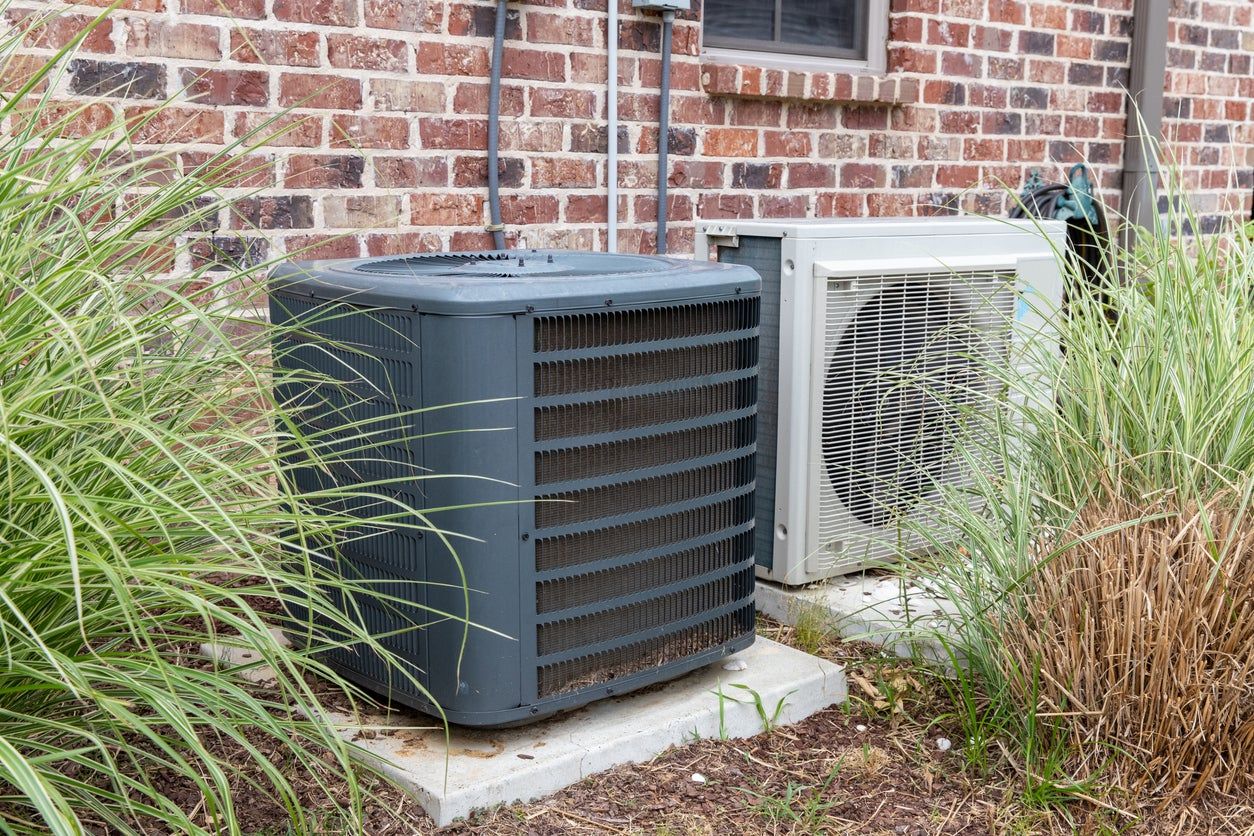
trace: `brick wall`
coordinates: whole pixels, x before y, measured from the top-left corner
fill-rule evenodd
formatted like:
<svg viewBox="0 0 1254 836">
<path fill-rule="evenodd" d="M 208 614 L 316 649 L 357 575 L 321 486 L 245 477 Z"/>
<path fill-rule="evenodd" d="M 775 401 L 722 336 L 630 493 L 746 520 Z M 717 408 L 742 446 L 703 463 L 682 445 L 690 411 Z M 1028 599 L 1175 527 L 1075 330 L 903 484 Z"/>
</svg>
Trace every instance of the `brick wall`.
<svg viewBox="0 0 1254 836">
<path fill-rule="evenodd" d="M 121 9 L 87 39 L 53 92 L 67 102 L 102 97 L 83 121 L 102 123 L 108 111 L 140 119 L 167 95 L 178 103 L 141 131 L 140 141 L 191 143 L 181 158 L 283 125 L 291 128 L 241 160 L 259 194 L 242 199 L 204 252 L 248 260 L 298 250 L 318 257 L 486 247 L 486 82 L 495 3 L 475 0 L 124 0 Z M 1121 88 L 1128 76 L 1132 0 L 893 0 L 887 76 L 780 72 L 701 61 L 699 10 L 675 22 L 671 146 L 671 251 L 690 252 L 695 218 L 902 215 L 968 210 L 999 213 L 1005 208 L 1000 183 L 1018 187 L 1031 167 L 1057 179 L 1065 164 L 1085 158 L 1098 173 L 1104 198 L 1116 202 L 1126 115 Z M 504 215 L 511 242 L 533 246 L 603 249 L 606 239 L 606 0 L 533 0 L 511 3 L 504 64 L 502 171 Z M 1167 136 L 1210 227 L 1248 203 L 1254 148 L 1250 57 L 1254 47 L 1250 0 L 1172 0 Z M 653 250 L 659 28 L 656 18 L 636 14 L 620 0 L 620 250 Z M 107 0 L 86 0 L 27 39 L 30 51 L 47 54 L 79 29 Z M 17 1 L 7 12 L 11 20 L 58 3 Z"/>
</svg>

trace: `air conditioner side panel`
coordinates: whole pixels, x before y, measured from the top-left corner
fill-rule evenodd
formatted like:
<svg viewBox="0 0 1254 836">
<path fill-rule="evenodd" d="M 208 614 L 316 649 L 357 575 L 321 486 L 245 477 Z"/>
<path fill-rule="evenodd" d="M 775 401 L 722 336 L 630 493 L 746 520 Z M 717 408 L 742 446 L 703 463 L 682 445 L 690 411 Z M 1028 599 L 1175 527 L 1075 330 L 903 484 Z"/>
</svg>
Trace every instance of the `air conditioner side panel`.
<svg viewBox="0 0 1254 836">
<path fill-rule="evenodd" d="M 774 544 L 777 452 L 779 439 L 777 418 L 779 414 L 782 274 L 781 238 L 748 237 L 740 239 L 738 247 L 719 247 L 719 262 L 749 266 L 762 277 L 757 399 L 758 409 L 756 471 L 755 559 L 758 565 L 770 571 L 774 561 Z"/>
<path fill-rule="evenodd" d="M 501 358 L 512 358 L 516 350 L 516 318 L 509 316 L 466 317 L 422 316 L 424 400 L 424 464 L 440 477 L 422 482 L 428 509 L 449 508 L 430 514 L 431 525 L 456 534 L 448 538 L 427 534 L 427 605 L 455 617 L 444 619 L 429 613 L 433 623 L 428 628 L 429 686 L 437 704 L 466 715 L 513 709 L 524 701 L 520 671 L 524 626 L 520 603 L 520 540 L 518 402 L 521 395 L 517 364 Z M 469 580 L 469 611 L 463 589 L 463 576 Z M 474 626 L 464 635 L 466 617 Z"/>
</svg>

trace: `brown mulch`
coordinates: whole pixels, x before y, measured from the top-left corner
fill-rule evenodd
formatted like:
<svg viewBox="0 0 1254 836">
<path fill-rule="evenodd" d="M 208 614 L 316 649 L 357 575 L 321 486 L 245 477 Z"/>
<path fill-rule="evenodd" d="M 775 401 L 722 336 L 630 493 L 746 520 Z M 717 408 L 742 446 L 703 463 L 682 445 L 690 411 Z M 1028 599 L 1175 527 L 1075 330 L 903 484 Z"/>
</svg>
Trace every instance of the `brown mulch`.
<svg viewBox="0 0 1254 836">
<path fill-rule="evenodd" d="M 981 777 L 966 769 L 957 729 L 942 719 L 950 709 L 935 682 L 894 660 L 878 659 L 871 648 L 826 640 L 807 649 L 845 664 L 851 673 L 851 703 L 824 711 L 802 722 L 745 740 L 703 740 L 670 750 L 646 764 L 625 765 L 589 778 L 543 800 L 480 812 L 467 821 L 438 830 L 412 799 L 379 779 L 368 779 L 365 821 L 359 826 L 342 818 L 334 804 L 347 802 L 345 783 L 329 765 L 320 775 L 302 774 L 296 764 L 275 763 L 291 777 L 317 833 L 424 836 L 647 834 L 654 836 L 712 836 L 726 834 L 879 834 L 886 836 L 965 834 L 1143 833 L 1148 834 L 1254 834 L 1254 801 L 1214 798 L 1189 806 L 1139 811 L 1136 821 L 1101 806 L 1074 804 L 1062 812 L 1030 809 L 1021 804 L 1022 780 L 1008 770 Z M 244 833 L 279 836 L 290 833 L 286 809 L 254 786 L 261 773 L 230 742 L 217 749 L 227 761 L 240 765 L 234 777 Z M 758 631 L 782 642 L 803 643 L 786 627 L 763 620 Z M 167 795 L 194 809 L 198 793 L 173 781 Z M 876 695 L 874 683 L 895 680 L 903 696 Z M 953 740 L 954 748 L 942 753 L 935 743 L 940 736 Z"/>
</svg>

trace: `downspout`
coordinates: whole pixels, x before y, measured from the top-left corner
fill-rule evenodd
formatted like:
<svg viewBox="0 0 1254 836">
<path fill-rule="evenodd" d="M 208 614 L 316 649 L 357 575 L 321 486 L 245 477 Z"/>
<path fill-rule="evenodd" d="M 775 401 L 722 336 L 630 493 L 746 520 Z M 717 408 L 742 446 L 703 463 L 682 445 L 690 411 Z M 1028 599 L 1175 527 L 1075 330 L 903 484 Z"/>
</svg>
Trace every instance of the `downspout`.
<svg viewBox="0 0 1254 836">
<path fill-rule="evenodd" d="M 1122 209 L 1126 222 L 1123 226 L 1122 240 L 1125 247 L 1134 245 L 1137 227 L 1156 231 L 1159 224 L 1156 181 L 1157 173 L 1156 148 L 1162 134 L 1164 93 L 1166 82 L 1168 4 L 1162 0 L 1134 0 L 1133 27 L 1130 76 L 1128 91 L 1128 110 L 1122 178 Z"/>
<path fill-rule="evenodd" d="M 660 86 L 658 145 L 658 180 L 657 195 L 658 199 L 657 220 L 657 254 L 662 255 L 667 254 L 668 204 L 668 164 L 670 109 L 670 83 L 673 21 L 675 16 L 674 10 L 667 9 L 662 12 L 661 69 Z"/>
<path fill-rule="evenodd" d="M 500 102 L 503 46 L 506 26 L 507 0 L 498 0 L 492 51 L 488 109 L 487 166 L 490 222 L 486 228 L 492 235 L 494 250 L 505 250 L 505 237 L 501 214 L 499 172 L 499 142 Z"/>
<path fill-rule="evenodd" d="M 613 253 L 618 251 L 618 96 L 619 81 L 618 70 L 619 13 L 617 0 L 611 0 L 608 4 L 608 55 L 607 104 L 608 118 L 607 141 L 608 152 L 607 175 L 607 251 Z"/>
</svg>

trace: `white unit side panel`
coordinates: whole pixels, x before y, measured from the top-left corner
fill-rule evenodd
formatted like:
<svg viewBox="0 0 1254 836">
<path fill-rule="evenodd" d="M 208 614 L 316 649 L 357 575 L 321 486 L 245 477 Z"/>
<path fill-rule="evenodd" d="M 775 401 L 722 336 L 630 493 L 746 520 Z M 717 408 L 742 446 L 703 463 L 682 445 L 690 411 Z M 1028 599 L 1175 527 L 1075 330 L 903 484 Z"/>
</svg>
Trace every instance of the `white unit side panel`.
<svg viewBox="0 0 1254 836">
<path fill-rule="evenodd" d="M 774 552 L 770 576 L 791 583 L 804 583 L 804 548 L 810 538 L 807 529 L 811 522 L 808 505 L 811 493 L 805 478 L 807 444 L 813 419 L 810 384 L 813 358 L 810 348 L 815 338 L 812 330 L 811 313 L 815 304 L 811 279 L 816 249 L 815 242 L 785 239 L 781 249 L 781 274 L 778 439 L 776 473 Z"/>
</svg>

